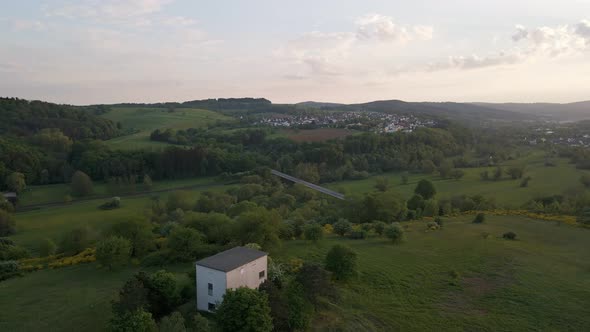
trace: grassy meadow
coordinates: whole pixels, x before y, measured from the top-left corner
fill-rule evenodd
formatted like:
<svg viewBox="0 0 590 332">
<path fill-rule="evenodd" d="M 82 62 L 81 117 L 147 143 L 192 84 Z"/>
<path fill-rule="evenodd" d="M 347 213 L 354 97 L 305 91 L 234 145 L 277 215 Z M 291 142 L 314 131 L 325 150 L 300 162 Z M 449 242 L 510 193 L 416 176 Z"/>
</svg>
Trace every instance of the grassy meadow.
<svg viewBox="0 0 590 332">
<path fill-rule="evenodd" d="M 169 144 L 163 142 L 151 141 L 149 137 L 152 131 L 159 129 L 164 130 L 169 128 L 174 129 L 200 128 L 219 121 L 227 121 L 232 119 L 232 118 L 213 111 L 198 109 L 186 108 L 178 109 L 171 113 L 167 109 L 161 108 L 118 107 L 109 112 L 102 115 L 101 116 L 113 121 L 121 123 L 125 130 L 133 129 L 135 133 L 115 138 L 106 142 L 113 148 L 126 150 L 143 149 L 159 149 Z"/>
<path fill-rule="evenodd" d="M 326 185 L 330 189 L 339 190 L 352 195 L 372 191 L 377 178 L 384 177 L 388 179 L 394 190 L 406 198 L 410 198 L 417 183 L 422 179 L 426 178 L 433 182 L 438 192 L 437 198 L 449 198 L 455 195 L 481 195 L 488 198 L 494 198 L 500 206 L 510 208 L 518 208 L 531 199 L 539 197 L 561 194 L 568 190 L 581 189 L 580 178 L 584 173 L 590 175 L 589 171 L 579 170 L 566 159 L 557 159 L 555 167 L 548 167 L 544 165 L 544 159 L 542 153 L 533 153 L 521 159 L 507 162 L 502 165 L 505 169 L 512 165 L 526 165 L 525 176 L 531 176 L 532 180 L 526 188 L 520 188 L 520 180 L 511 180 L 506 174 L 501 181 L 481 181 L 480 174 L 487 169 L 492 175 L 495 169 L 494 167 L 471 168 L 463 169 L 465 175 L 461 180 L 443 179 L 437 175 L 409 174 L 409 181 L 407 185 L 401 184 L 402 173 L 396 172 L 373 177 L 363 180 L 343 181 Z"/>
<path fill-rule="evenodd" d="M 471 224 L 471 218 L 462 217 L 447 220 L 442 230 L 426 231 L 425 222 L 407 223 L 406 239 L 401 245 L 393 245 L 383 238 L 374 237 L 367 240 L 352 240 L 331 236 L 315 245 L 303 240 L 286 242 L 280 255 L 283 260 L 294 258 L 322 262 L 328 250 L 335 244 L 345 244 L 357 252 L 358 276 L 340 285 L 341 298 L 337 303 L 327 304 L 313 326 L 316 331 L 331 329 L 346 331 L 531 331 L 590 331 L 590 318 L 587 314 L 590 302 L 590 230 L 518 217 L 488 217 L 484 224 Z M 502 240 L 501 234 L 512 230 L 519 236 L 517 241 Z M 488 233 L 489 237 L 484 239 L 483 233 Z"/>
</svg>

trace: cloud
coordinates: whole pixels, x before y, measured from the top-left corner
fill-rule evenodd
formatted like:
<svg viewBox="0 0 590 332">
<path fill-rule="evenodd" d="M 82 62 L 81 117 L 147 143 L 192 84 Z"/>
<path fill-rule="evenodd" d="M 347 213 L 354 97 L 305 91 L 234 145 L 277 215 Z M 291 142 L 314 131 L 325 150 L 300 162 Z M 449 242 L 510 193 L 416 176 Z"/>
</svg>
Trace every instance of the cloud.
<svg viewBox="0 0 590 332">
<path fill-rule="evenodd" d="M 392 17 L 376 14 L 369 14 L 358 18 L 354 22 L 354 31 L 328 32 L 313 31 L 296 38 L 274 52 L 275 56 L 279 57 L 288 62 L 305 66 L 310 74 L 306 75 L 294 75 L 300 77 L 340 76 L 353 70 L 355 66 L 362 66 L 358 63 L 353 63 L 360 58 L 368 58 L 374 53 L 378 53 L 387 48 L 390 52 L 391 48 L 400 47 L 412 41 L 432 40 L 434 28 L 425 25 L 405 26 L 396 24 Z"/>
<path fill-rule="evenodd" d="M 428 71 L 433 71 L 451 69 L 459 69 L 466 70 L 519 64 L 533 59 L 546 58 L 550 59 L 559 57 L 572 56 L 583 54 L 590 49 L 590 21 L 583 20 L 577 24 L 571 25 L 563 25 L 552 27 L 545 26 L 533 28 L 527 28 L 521 25 L 516 25 L 515 30 L 511 37 L 515 45 L 512 49 L 501 51 L 495 54 L 485 56 L 481 56 L 476 54 L 465 56 L 452 56 L 446 61 L 430 64 L 426 67 Z"/>
<path fill-rule="evenodd" d="M 414 39 L 428 40 L 432 39 L 433 28 L 429 26 L 416 26 L 412 27 L 399 25 L 395 23 L 392 17 L 376 14 L 368 14 L 357 19 L 355 23 L 357 27 L 356 36 L 357 40 L 377 40 L 383 42 L 394 42 L 405 43 Z"/>
<path fill-rule="evenodd" d="M 68 18 L 98 18 L 98 17 L 114 19 L 120 19 L 143 16 L 157 12 L 161 10 L 163 6 L 173 1 L 171 0 L 81 0 L 67 3 L 67 4 L 58 8 L 51 9 L 46 13 L 51 16 L 60 16 Z"/>
</svg>

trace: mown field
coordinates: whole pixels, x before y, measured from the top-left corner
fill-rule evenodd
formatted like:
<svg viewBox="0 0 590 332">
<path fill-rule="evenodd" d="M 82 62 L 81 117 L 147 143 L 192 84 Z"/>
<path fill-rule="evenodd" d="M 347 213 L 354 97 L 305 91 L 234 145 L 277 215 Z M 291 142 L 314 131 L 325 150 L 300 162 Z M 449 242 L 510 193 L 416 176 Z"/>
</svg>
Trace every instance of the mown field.
<svg viewBox="0 0 590 332">
<path fill-rule="evenodd" d="M 518 217 L 490 217 L 481 225 L 472 224 L 470 217 L 448 219 L 442 230 L 427 232 L 424 222 L 409 222 L 405 242 L 396 246 L 381 237 L 367 240 L 352 240 L 331 236 L 315 245 L 303 240 L 286 242 L 279 258 L 286 260 L 297 258 L 322 262 L 327 251 L 335 244 L 346 244 L 358 254 L 358 275 L 352 280 L 340 285 L 341 300 L 325 307 L 314 324 L 314 329 L 320 331 L 330 327 L 345 331 L 584 331 L 590 330 L 590 318 L 588 312 L 590 305 L 590 230 Z M 500 235 L 511 230 L 519 236 L 517 241 L 503 240 Z M 489 233 L 489 237 L 484 239 L 483 233 Z"/>
<path fill-rule="evenodd" d="M 409 174 L 409 181 L 406 186 L 401 183 L 402 173 L 389 173 L 381 176 L 388 179 L 394 190 L 407 199 L 412 195 L 416 184 L 422 179 L 427 178 L 433 182 L 438 192 L 438 198 L 449 198 L 455 195 L 481 195 L 488 198 L 494 198 L 499 205 L 510 208 L 518 208 L 531 199 L 546 196 L 562 194 L 567 190 L 581 190 L 580 177 L 584 174 L 590 174 L 590 172 L 577 169 L 566 159 L 556 159 L 556 167 L 548 167 L 544 165 L 544 159 L 541 153 L 536 152 L 517 160 L 507 162 L 502 166 L 506 168 L 512 165 L 526 165 L 525 176 L 533 177 L 527 188 L 520 188 L 520 180 L 511 180 L 506 174 L 501 181 L 483 181 L 480 177 L 481 172 L 488 170 L 492 175 L 495 169 L 492 167 L 463 169 L 465 176 L 461 180 L 443 179 L 437 175 Z M 379 176 L 375 176 L 364 180 L 343 181 L 326 185 L 326 187 L 336 190 L 341 190 L 348 194 L 353 195 L 374 190 L 375 181 Z"/>
<path fill-rule="evenodd" d="M 156 129 L 177 129 L 200 128 L 219 121 L 227 121 L 232 120 L 232 118 L 213 111 L 198 109 L 187 108 L 177 109 L 173 112 L 160 108 L 120 107 L 102 115 L 101 116 L 116 122 L 120 122 L 125 130 L 132 130 L 136 131 L 135 133 L 106 141 L 114 148 L 126 150 L 139 149 L 159 149 L 168 145 L 163 142 L 151 141 L 149 137 L 152 131 Z"/>
</svg>

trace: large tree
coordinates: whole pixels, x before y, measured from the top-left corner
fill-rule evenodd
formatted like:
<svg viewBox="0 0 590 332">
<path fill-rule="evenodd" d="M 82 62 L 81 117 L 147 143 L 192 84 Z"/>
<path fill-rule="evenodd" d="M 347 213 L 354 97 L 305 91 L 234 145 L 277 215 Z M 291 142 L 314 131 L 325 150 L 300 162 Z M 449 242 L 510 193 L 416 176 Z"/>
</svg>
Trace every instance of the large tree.
<svg viewBox="0 0 590 332">
<path fill-rule="evenodd" d="M 342 280 L 346 279 L 354 275 L 356 270 L 356 253 L 351 249 L 347 247 L 340 245 L 335 245 L 331 249 L 326 256 L 325 265 L 327 270 L 332 272 L 335 279 Z"/>
<path fill-rule="evenodd" d="M 420 195 L 426 200 L 433 198 L 436 194 L 436 189 L 433 184 L 433 183 L 428 180 L 424 179 L 420 180 L 415 189 L 415 194 L 419 194 Z"/>
<path fill-rule="evenodd" d="M 81 171 L 76 171 L 72 177 L 71 182 L 72 195 L 83 197 L 92 194 L 93 190 L 93 183 L 89 176 L 85 173 Z"/>
<path fill-rule="evenodd" d="M 261 245 L 264 250 L 269 250 L 280 245 L 279 232 L 281 224 L 281 217 L 277 211 L 275 210 L 270 211 L 262 207 L 257 207 L 238 216 L 237 225 L 237 235 L 242 244 L 253 243 L 257 243 Z"/>
<path fill-rule="evenodd" d="M 266 294 L 262 293 L 257 290 L 246 288 L 239 288 L 234 290 L 228 290 L 224 296 L 222 304 L 216 310 L 216 317 L 217 324 L 221 331 L 226 332 L 269 332 L 273 330 L 273 326 L 271 312 Z"/>
<path fill-rule="evenodd" d="M 26 187 L 25 175 L 21 173 L 17 172 L 14 172 L 7 176 L 6 180 L 6 185 L 8 189 L 17 193 L 21 193 Z"/>
</svg>

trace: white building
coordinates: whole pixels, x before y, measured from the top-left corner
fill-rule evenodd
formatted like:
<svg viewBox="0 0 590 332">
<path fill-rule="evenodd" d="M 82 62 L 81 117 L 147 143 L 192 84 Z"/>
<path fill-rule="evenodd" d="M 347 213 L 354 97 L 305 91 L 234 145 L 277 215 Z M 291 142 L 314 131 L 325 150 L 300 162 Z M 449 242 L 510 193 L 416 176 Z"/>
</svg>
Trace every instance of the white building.
<svg viewBox="0 0 590 332">
<path fill-rule="evenodd" d="M 196 285 L 197 309 L 203 311 L 214 311 L 216 307 L 220 304 L 227 289 L 235 289 L 241 287 L 245 287 L 255 289 L 267 279 L 267 253 L 254 249 L 243 247 L 236 247 L 209 257 L 196 262 Z"/>
</svg>

